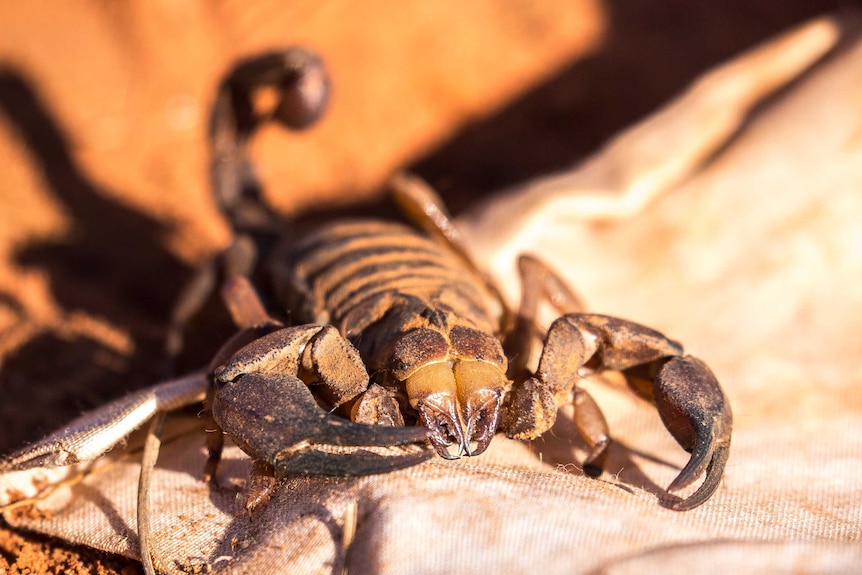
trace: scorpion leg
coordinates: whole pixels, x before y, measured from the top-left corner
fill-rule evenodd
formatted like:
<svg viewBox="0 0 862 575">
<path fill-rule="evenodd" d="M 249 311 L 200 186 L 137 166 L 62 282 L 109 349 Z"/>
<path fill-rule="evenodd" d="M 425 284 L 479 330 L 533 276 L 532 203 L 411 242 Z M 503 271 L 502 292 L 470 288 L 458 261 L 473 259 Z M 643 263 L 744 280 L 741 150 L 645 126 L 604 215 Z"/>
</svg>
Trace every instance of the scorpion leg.
<svg viewBox="0 0 862 575">
<path fill-rule="evenodd" d="M 536 340 L 541 340 L 538 318 L 540 301 L 544 300 L 550 303 L 561 314 L 575 313 L 585 309 L 581 300 L 563 280 L 540 260 L 530 255 L 522 254 L 518 259 L 518 265 L 521 282 L 521 301 L 514 322 L 514 327 L 508 335 L 505 346 L 508 357 L 512 358 L 509 364 L 512 374 L 517 377 L 525 372 L 533 354 L 533 345 Z"/>
<path fill-rule="evenodd" d="M 521 300 L 515 320 L 515 327 L 507 338 L 506 347 L 508 355 L 513 358 L 509 365 L 517 394 L 511 394 L 513 399 L 520 396 L 521 404 L 517 411 L 523 414 L 536 414 L 536 406 L 542 406 L 538 413 L 544 418 L 555 418 L 558 404 L 564 401 L 569 390 L 561 390 L 556 398 L 547 386 L 536 385 L 537 380 L 531 379 L 527 366 L 533 354 L 533 342 L 537 339 L 539 306 L 541 299 L 547 301 L 559 312 L 567 314 L 582 310 L 584 306 L 580 299 L 560 277 L 540 260 L 530 255 L 520 255 L 518 265 L 522 283 Z M 610 441 L 607 423 L 597 403 L 585 390 L 578 387 L 572 378 L 573 387 L 574 421 L 580 435 L 586 442 L 590 451 L 583 463 L 584 473 L 595 478 L 601 474 Z M 531 438 L 536 429 L 544 426 L 528 417 L 516 422 L 509 422 L 510 433 L 519 438 Z"/>
<path fill-rule="evenodd" d="M 419 177 L 406 173 L 398 173 L 389 180 L 388 184 L 393 199 L 402 211 L 414 224 L 447 247 L 471 269 L 478 276 L 500 304 L 502 312 L 501 324 L 507 327 L 510 322 L 512 314 L 506 305 L 499 288 L 490 276 L 476 264 L 464 240 L 442 200 L 432 187 Z"/>
<path fill-rule="evenodd" d="M 247 453 L 270 464 L 279 472 L 342 475 L 362 475 L 380 473 L 414 465 L 434 454 L 431 450 L 377 449 L 424 444 L 428 431 L 420 427 L 390 427 L 359 424 L 323 411 L 309 385 L 329 404 L 336 407 L 354 399 L 368 388 L 368 376 L 357 351 L 332 326 L 306 325 L 286 328 L 268 334 L 245 346 L 224 365 L 216 369 L 213 414 L 218 424 Z"/>
<path fill-rule="evenodd" d="M 239 331 L 224 344 L 211 360 L 209 368 L 209 374 L 230 359 L 234 353 L 246 345 L 267 334 L 282 328 L 282 325 L 269 317 L 256 291 L 245 276 L 239 275 L 230 278 L 222 284 L 221 293 L 222 299 L 234 322 Z M 224 435 L 212 415 L 212 407 L 214 386 L 210 384 L 205 403 L 208 407 L 204 411 L 204 416 L 207 420 L 207 446 L 208 456 L 204 471 L 204 481 L 216 484 L 216 471 L 222 455 L 224 444 Z"/>
<path fill-rule="evenodd" d="M 442 200 L 436 192 L 422 179 L 411 174 L 399 173 L 391 177 L 388 183 L 393 199 L 406 216 L 410 220 L 424 231 L 448 246 L 464 261 L 473 269 L 479 269 L 474 263 L 465 243 Z"/>
</svg>

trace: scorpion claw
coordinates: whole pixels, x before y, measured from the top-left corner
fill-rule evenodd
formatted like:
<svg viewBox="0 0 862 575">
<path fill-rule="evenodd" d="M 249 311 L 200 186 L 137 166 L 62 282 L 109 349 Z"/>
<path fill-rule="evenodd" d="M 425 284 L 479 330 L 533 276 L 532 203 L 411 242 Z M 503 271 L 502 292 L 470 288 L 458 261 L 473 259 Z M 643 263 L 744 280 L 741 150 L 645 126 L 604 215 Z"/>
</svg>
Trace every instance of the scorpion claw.
<svg viewBox="0 0 862 575">
<path fill-rule="evenodd" d="M 424 450 L 417 452 L 398 455 L 385 455 L 363 450 L 345 450 L 341 452 L 319 451 L 312 447 L 304 451 L 292 453 L 289 448 L 276 456 L 275 467 L 283 472 L 316 475 L 351 476 L 371 475 L 389 472 L 419 464 L 431 457 L 434 452 L 429 450 Z"/>
<path fill-rule="evenodd" d="M 707 466 L 705 479 L 699 488 L 687 498 L 675 498 L 664 505 L 678 511 L 685 511 L 703 504 L 710 498 L 717 488 L 723 475 L 723 471 L 729 455 L 729 445 L 721 445 L 716 448 Z M 671 484 L 668 488 L 668 492 L 672 495 L 686 486 L 677 484 L 680 478 L 686 476 L 685 469 Z M 695 479 L 700 474 L 691 476 Z"/>
<path fill-rule="evenodd" d="M 683 499 L 676 499 L 666 506 L 676 510 L 688 510 L 705 502 L 717 489 L 728 458 L 732 423 L 732 416 L 729 405 L 715 377 L 704 362 L 690 356 L 672 358 L 662 367 L 656 379 L 654 394 L 657 408 L 666 427 L 683 448 L 691 453 L 691 459 L 667 489 L 669 493 L 674 494 L 690 486 L 705 473 L 704 481 L 692 495 Z"/>
<path fill-rule="evenodd" d="M 281 472 L 348 476 L 376 474 L 412 466 L 431 456 L 433 451 L 419 448 L 427 439 L 427 430 L 420 427 L 386 427 L 356 423 L 325 412 L 320 408 L 311 392 L 303 381 L 291 375 L 250 373 L 233 381 L 225 382 L 214 400 L 213 412 L 220 427 L 249 455 L 268 462 Z"/>
</svg>

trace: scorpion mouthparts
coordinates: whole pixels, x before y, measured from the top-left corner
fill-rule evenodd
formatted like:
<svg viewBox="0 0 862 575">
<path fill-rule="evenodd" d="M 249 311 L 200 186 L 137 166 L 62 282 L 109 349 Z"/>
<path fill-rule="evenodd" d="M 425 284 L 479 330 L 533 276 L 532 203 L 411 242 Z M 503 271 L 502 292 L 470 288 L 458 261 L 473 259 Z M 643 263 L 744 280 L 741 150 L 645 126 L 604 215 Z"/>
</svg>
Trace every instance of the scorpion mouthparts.
<svg viewBox="0 0 862 575">
<path fill-rule="evenodd" d="M 501 398 L 500 393 L 484 393 L 473 396 L 465 405 L 464 418 L 467 422 L 467 431 L 465 435 L 468 440 L 468 444 L 464 455 L 473 456 L 482 454 L 488 447 L 496 432 L 500 416 Z"/>
<path fill-rule="evenodd" d="M 422 423 L 430 432 L 429 439 L 439 455 L 446 459 L 457 459 L 463 456 L 474 456 L 483 453 L 490 443 L 496 431 L 500 416 L 502 392 L 506 381 L 504 372 L 497 365 L 475 360 L 463 360 L 457 362 L 453 368 L 444 362 L 426 364 L 406 379 L 406 389 L 412 405 L 418 412 Z"/>
<path fill-rule="evenodd" d="M 496 393 L 493 397 L 484 396 L 478 406 L 471 402 L 466 405 L 463 413 L 459 414 L 458 405 L 453 401 L 438 403 L 423 403 L 418 408 L 421 421 L 430 433 L 429 438 L 437 453 L 445 459 L 457 459 L 463 456 L 478 456 L 486 450 L 495 434 L 500 414 L 500 397 Z M 459 415 L 466 415 L 463 419 Z"/>
<path fill-rule="evenodd" d="M 452 401 L 443 401 L 441 402 L 424 402 L 417 406 L 421 421 L 429 431 L 429 439 L 436 452 L 444 459 L 457 459 L 465 454 L 469 455 L 469 447 L 458 415 L 456 403 Z"/>
</svg>

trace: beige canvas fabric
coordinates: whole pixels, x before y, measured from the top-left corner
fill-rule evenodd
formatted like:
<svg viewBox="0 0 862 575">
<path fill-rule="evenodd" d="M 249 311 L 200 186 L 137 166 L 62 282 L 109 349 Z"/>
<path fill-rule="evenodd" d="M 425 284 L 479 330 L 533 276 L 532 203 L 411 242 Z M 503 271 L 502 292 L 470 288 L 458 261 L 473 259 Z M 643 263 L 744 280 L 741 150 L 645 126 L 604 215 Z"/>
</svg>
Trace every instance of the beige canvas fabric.
<svg viewBox="0 0 862 575">
<path fill-rule="evenodd" d="M 660 506 L 665 488 L 688 458 L 665 431 L 653 409 L 610 380 L 584 382 L 607 416 L 615 442 L 603 477 L 586 479 L 577 467 L 583 448 L 565 415 L 549 435 L 530 446 L 497 438 L 483 457 L 452 462 L 437 459 L 412 469 L 370 478 L 291 478 L 284 481 L 271 502 L 249 516 L 241 511 L 250 462 L 237 448 L 229 448 L 218 476 L 223 489 L 214 490 L 200 480 L 205 457 L 205 435 L 195 418 L 175 417 L 153 480 L 153 548 L 156 566 L 165 572 L 286 573 L 608 573 L 855 573 L 862 564 L 862 374 L 859 357 L 862 329 L 862 193 L 862 41 L 848 32 L 843 47 L 787 92 L 770 102 L 725 148 L 663 196 L 624 220 L 599 223 L 569 218 L 556 197 L 528 212 L 512 212 L 510 234 L 497 237 L 477 216 L 462 222 L 488 265 L 509 278 L 507 255 L 524 249 L 541 255 L 570 280 L 593 311 L 626 317 L 660 329 L 710 364 L 734 408 L 734 439 L 723 485 L 707 504 L 684 514 Z M 40 503 L 6 512 L 9 523 L 114 552 L 137 555 L 135 504 L 138 468 L 134 440 L 128 450 L 100 460 L 80 482 L 60 487 Z M 0 496 L 33 486 L 33 474 L 0 477 Z M 576 207 L 581 189 L 561 196 Z M 344 529 L 346 515 L 356 519 L 355 533 Z"/>
</svg>

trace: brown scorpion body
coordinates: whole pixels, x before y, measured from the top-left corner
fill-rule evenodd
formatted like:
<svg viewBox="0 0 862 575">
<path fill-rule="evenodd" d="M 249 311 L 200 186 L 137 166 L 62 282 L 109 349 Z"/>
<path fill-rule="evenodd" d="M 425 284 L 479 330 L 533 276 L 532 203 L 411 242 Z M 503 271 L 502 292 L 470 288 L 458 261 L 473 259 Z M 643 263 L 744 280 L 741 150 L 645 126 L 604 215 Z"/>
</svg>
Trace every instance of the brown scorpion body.
<svg viewBox="0 0 862 575">
<path fill-rule="evenodd" d="M 587 372 L 621 371 L 633 390 L 656 406 L 668 430 L 692 456 L 668 491 L 679 492 L 707 473 L 695 493 L 665 503 L 674 509 L 687 509 L 705 502 L 718 486 L 728 454 L 732 417 L 722 390 L 707 366 L 662 334 L 635 323 L 607 316 L 581 313 L 579 302 L 558 275 L 534 257 L 522 256 L 519 261 L 523 297 L 517 310 L 509 310 L 493 283 L 478 269 L 436 193 L 422 181 L 402 174 L 390 181 L 393 197 L 414 226 L 374 219 L 329 223 L 275 251 L 267 266 L 291 324 L 288 328 L 271 319 L 247 279 L 248 271 L 233 271 L 222 295 L 241 331 L 213 360 L 212 417 L 218 426 L 256 460 L 256 470 L 263 475 L 292 472 L 350 475 L 382 472 L 415 464 L 430 455 L 428 450 L 391 449 L 385 454 L 374 448 L 421 445 L 427 437 L 437 454 L 448 459 L 482 454 L 498 431 L 517 439 L 534 439 L 552 428 L 559 406 L 573 402 L 575 424 L 589 450 L 583 469 L 592 476 L 601 474 L 611 437 L 599 406 L 577 383 Z M 267 68 L 255 63 L 242 65 L 227 79 L 214 114 L 214 182 L 221 205 L 237 232 L 237 246 L 261 226 L 247 224 L 249 213 L 261 215 L 268 231 L 283 226 L 263 202 L 244 144 L 261 123 L 272 116 L 291 127 L 308 125 L 309 111 L 326 100 L 315 91 L 307 98 L 297 97 L 296 90 L 325 86 L 319 61 L 306 58 L 292 68 L 296 77 L 317 79 L 286 90 L 291 102 L 306 101 L 296 122 L 281 104 L 271 113 L 254 113 L 251 93 L 274 78 L 271 72 L 257 76 L 246 71 Z M 562 314 L 547 330 L 541 330 L 536 316 L 543 300 Z M 213 477 L 221 448 L 221 434 L 213 434 L 207 475 Z M 546 334 L 537 367 L 529 364 L 537 334 Z"/>
</svg>

